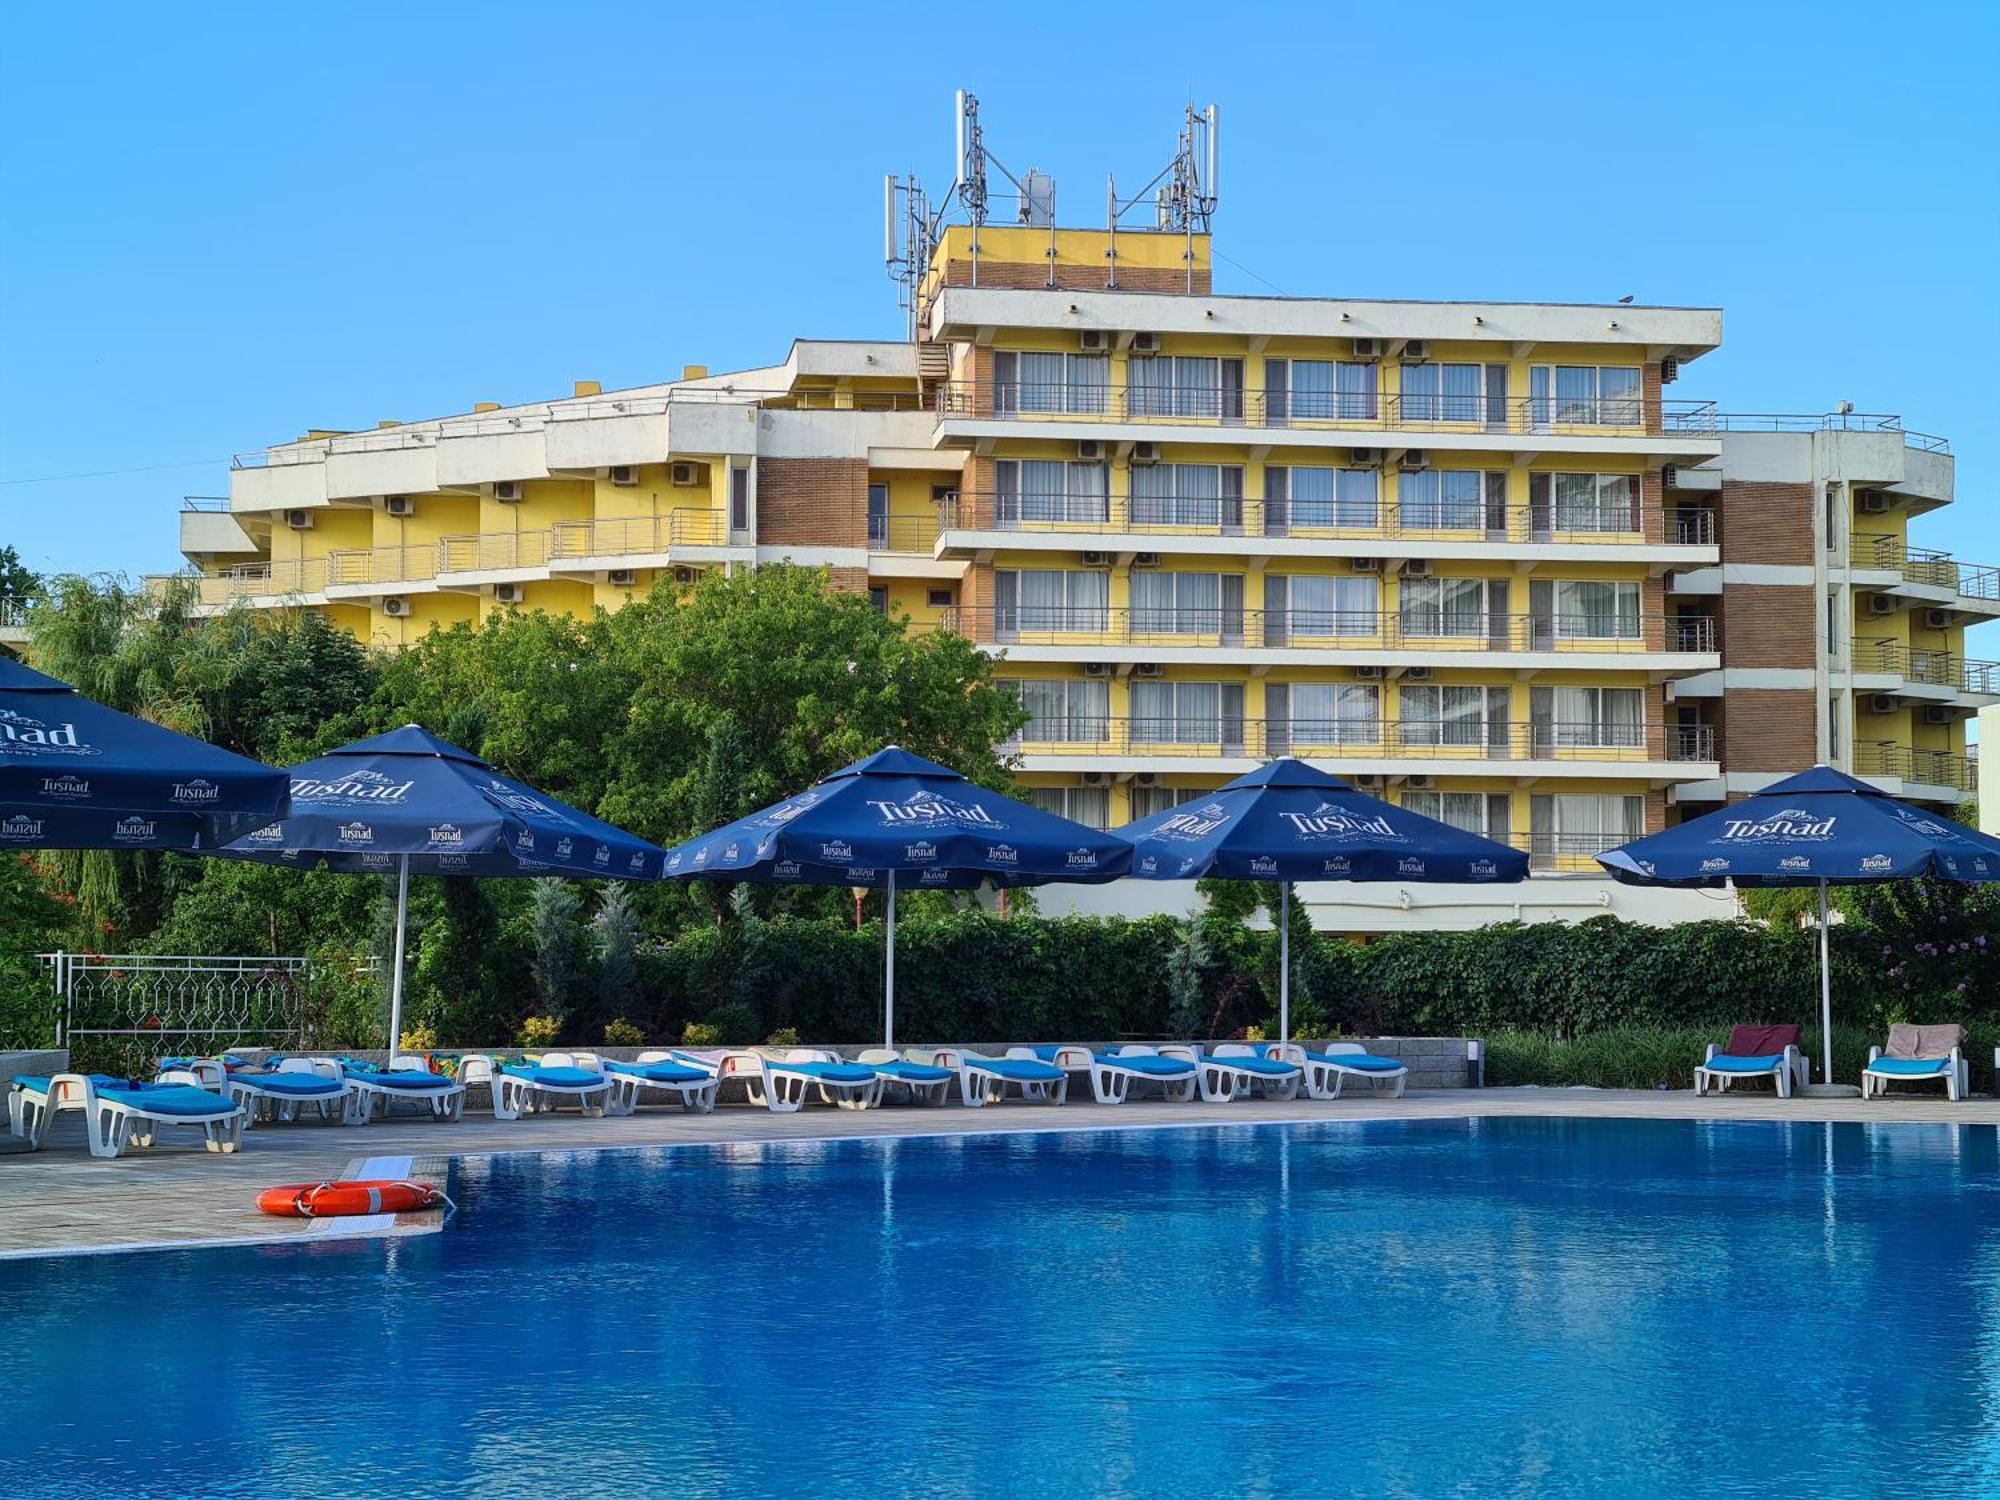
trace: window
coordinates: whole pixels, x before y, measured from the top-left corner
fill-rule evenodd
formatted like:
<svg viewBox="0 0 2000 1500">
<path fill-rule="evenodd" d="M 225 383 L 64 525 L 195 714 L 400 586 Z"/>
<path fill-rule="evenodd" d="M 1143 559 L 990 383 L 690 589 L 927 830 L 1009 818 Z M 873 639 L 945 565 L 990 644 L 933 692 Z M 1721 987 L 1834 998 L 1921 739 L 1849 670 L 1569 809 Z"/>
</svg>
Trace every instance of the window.
<svg viewBox="0 0 2000 1500">
<path fill-rule="evenodd" d="M 1109 574 L 1101 571 L 1001 570 L 995 572 L 995 629 L 1005 637 L 1022 631 L 1050 633 L 1071 632 L 1103 632 L 1108 628 Z"/>
<path fill-rule="evenodd" d="M 750 529 L 750 470 L 746 467 L 732 467 L 730 471 L 730 530 L 736 533 L 747 533 Z"/>
<path fill-rule="evenodd" d="M 1640 530 L 1640 481 L 1637 475 L 1566 473 L 1532 473 L 1529 478 L 1531 526 L 1535 532 L 1636 532 Z"/>
<path fill-rule="evenodd" d="M 1135 465 L 1131 470 L 1130 514 L 1133 525 L 1207 527 L 1242 526 L 1243 472 L 1241 467 L 1185 464 Z"/>
<path fill-rule="evenodd" d="M 1642 587 L 1635 581 L 1604 582 L 1532 580 L 1530 587 L 1535 634 L 1539 641 L 1548 638 L 1590 640 L 1639 640 L 1641 636 L 1640 604 Z"/>
<path fill-rule="evenodd" d="M 1266 644 L 1281 644 L 1295 637 L 1374 636 L 1380 633 L 1379 581 L 1373 577 L 1267 575 L 1265 586 Z"/>
<path fill-rule="evenodd" d="M 1052 460 L 1000 460 L 996 465 L 996 523 L 1003 530 L 1024 525 L 1071 524 L 1102 525 L 1108 521 L 1108 466 L 1101 462 L 1067 462 Z"/>
<path fill-rule="evenodd" d="M 1131 627 L 1133 635 L 1240 635 L 1242 610 L 1242 576 L 1170 571 L 1134 570 L 1131 575 Z"/>
<path fill-rule="evenodd" d="M 1398 621 L 1403 636 L 1424 638 L 1481 636 L 1489 630 L 1489 585 L 1486 579 L 1432 578 L 1428 579 L 1405 579 L 1400 586 Z"/>
<path fill-rule="evenodd" d="M 1601 426 L 1640 426 L 1643 422 L 1642 377 L 1638 367 L 1560 366 L 1534 366 L 1530 371 L 1531 410 L 1536 425 L 1562 424 Z"/>
<path fill-rule="evenodd" d="M 1010 683 L 1031 719 L 1016 735 L 1016 740 L 1037 743 L 1102 743 L 1109 739 L 1109 684 L 1101 679 L 1078 678 L 1049 680 L 1023 680 Z"/>
<path fill-rule="evenodd" d="M 1245 690 L 1241 684 L 1168 681 L 1135 681 L 1131 688 L 1131 739 L 1136 742 L 1212 745 L 1241 748 Z"/>
<path fill-rule="evenodd" d="M 1095 787 L 1029 787 L 1026 800 L 1032 805 L 1092 828 L 1102 829 L 1109 826 L 1109 794 L 1107 789 Z"/>
<path fill-rule="evenodd" d="M 1001 351 L 994 355 L 995 409 L 1000 414 L 1035 413 L 1101 414 L 1109 410 L 1109 361 L 1107 355 Z"/>
<path fill-rule="evenodd" d="M 1505 842 L 1510 836 L 1510 799 L 1504 794 L 1489 794 L 1470 792 L 1406 791 L 1401 796 L 1401 805 L 1409 811 L 1444 823 L 1451 827 Z"/>
<path fill-rule="evenodd" d="M 1381 740 L 1380 691 L 1374 684 L 1268 683 L 1266 687 L 1267 727 L 1270 753 L 1284 753 L 1290 746 L 1328 746 L 1373 745 Z"/>
<path fill-rule="evenodd" d="M 949 588 L 930 588 L 927 592 L 927 605 L 933 609 L 948 609 L 954 606 L 956 601 L 955 592 Z"/>
<path fill-rule="evenodd" d="M 1408 748 L 1485 747 L 1504 751 L 1508 737 L 1508 691 L 1505 687 L 1404 685 L 1399 691 L 1400 743 Z"/>
<path fill-rule="evenodd" d="M 870 604 L 878 613 L 886 616 L 889 611 L 889 594 L 886 587 L 870 587 L 869 592 Z"/>
<path fill-rule="evenodd" d="M 1402 365 L 1400 413 L 1405 420 L 1468 422 L 1481 421 L 1484 415 L 1482 397 L 1484 375 L 1482 366 L 1475 363 L 1417 363 Z"/>
<path fill-rule="evenodd" d="M 1290 527 L 1374 527 L 1379 521 L 1379 474 L 1374 469 L 1295 466 L 1266 468 L 1265 475 L 1267 528 L 1278 532 Z"/>
<path fill-rule="evenodd" d="M 1477 530 L 1486 525 L 1482 501 L 1484 482 L 1481 471 L 1420 469 L 1400 471 L 1397 477 L 1398 515 L 1403 527 L 1420 529 Z"/>
<path fill-rule="evenodd" d="M 1132 816 L 1134 820 L 1155 815 L 1209 795 L 1207 791 L 1199 788 L 1156 786 L 1140 786 L 1135 784 L 1131 790 Z"/>
<path fill-rule="evenodd" d="M 1290 420 L 1374 420 L 1377 415 L 1377 366 L 1369 362 L 1343 362 L 1290 359 L 1267 359 L 1265 364 L 1267 420 L 1277 424 Z"/>
<path fill-rule="evenodd" d="M 1640 836 L 1644 831 L 1644 799 L 1640 796 L 1535 795 L 1531 799 L 1531 853 L 1538 859 L 1591 856 Z"/>
<path fill-rule="evenodd" d="M 1243 370 L 1241 359 L 1161 355 L 1133 356 L 1128 363 L 1130 416 L 1224 419 L 1241 419 Z"/>
<path fill-rule="evenodd" d="M 1646 741 L 1644 714 L 1644 692 L 1641 688 L 1557 687 L 1535 687 L 1530 694 L 1535 747 L 1539 751 L 1570 747 L 1614 748 L 1643 748 Z"/>
<path fill-rule="evenodd" d="M 888 545 L 889 529 L 889 486 L 883 483 L 869 483 L 867 491 L 867 510 L 868 544 L 875 548 L 884 548 Z"/>
</svg>

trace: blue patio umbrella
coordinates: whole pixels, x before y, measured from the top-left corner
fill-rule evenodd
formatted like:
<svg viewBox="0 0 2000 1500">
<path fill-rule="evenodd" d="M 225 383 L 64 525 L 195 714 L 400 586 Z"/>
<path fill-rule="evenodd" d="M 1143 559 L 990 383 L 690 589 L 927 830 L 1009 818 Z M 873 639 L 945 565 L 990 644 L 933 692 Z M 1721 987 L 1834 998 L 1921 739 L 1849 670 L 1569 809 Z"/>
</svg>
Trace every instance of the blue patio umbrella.
<svg viewBox="0 0 2000 1500">
<path fill-rule="evenodd" d="M 0 845 L 24 848 L 206 849 L 284 813 L 288 780 L 284 772 L 94 702 L 70 686 L 0 654 Z"/>
<path fill-rule="evenodd" d="M 1104 883 L 1129 873 L 1132 847 L 1116 834 L 1090 828 L 977 785 L 958 773 L 892 745 L 826 778 L 798 795 L 676 847 L 665 857 L 668 877 L 872 888 L 885 891 L 886 939 L 884 1046 L 894 1047 L 894 939 L 897 890 L 901 888 L 969 889 L 988 881 L 1007 887 L 1055 882 Z"/>
<path fill-rule="evenodd" d="M 1966 883 L 2000 881 L 2000 840 L 1891 798 L 1870 784 L 1823 765 L 1784 779 L 1742 801 L 1597 855 L 1598 862 L 1624 884 L 1714 888 L 1731 882 L 1743 887 L 1816 887 L 1818 891 L 1824 1081 L 1831 1081 L 1831 1002 L 1828 890 L 1831 885 L 1870 884 L 1929 875 Z"/>
<path fill-rule="evenodd" d="M 397 877 L 395 960 L 391 990 L 391 1051 L 400 1043 L 404 943 L 410 874 L 533 877 L 656 879 L 663 877 L 664 850 L 499 773 L 489 763 L 413 724 L 341 747 L 289 770 L 290 815 L 245 834 L 217 852 L 228 857 L 357 873 L 394 873 Z"/>
<path fill-rule="evenodd" d="M 1118 831 L 1134 843 L 1134 875 L 1157 880 L 1221 878 L 1275 881 L 1280 885 L 1280 1041 L 1289 1039 L 1289 896 L 1294 880 L 1514 883 L 1527 878 L 1527 855 L 1507 846 L 1374 798 L 1301 760 L 1274 760 L 1195 800 L 1123 826 Z"/>
</svg>

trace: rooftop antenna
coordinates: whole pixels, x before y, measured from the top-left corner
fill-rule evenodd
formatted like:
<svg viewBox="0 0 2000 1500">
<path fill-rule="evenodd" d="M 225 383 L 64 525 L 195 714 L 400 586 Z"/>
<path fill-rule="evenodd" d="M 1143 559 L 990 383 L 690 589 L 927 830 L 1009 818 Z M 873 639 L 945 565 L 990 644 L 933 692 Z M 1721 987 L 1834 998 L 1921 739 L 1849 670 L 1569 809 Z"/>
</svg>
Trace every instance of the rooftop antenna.
<svg viewBox="0 0 2000 1500">
<path fill-rule="evenodd" d="M 1213 104 L 1200 112 L 1189 102 L 1172 160 L 1132 197 L 1120 198 L 1114 177 L 1108 179 L 1108 230 L 1110 237 L 1108 287 L 1117 286 L 1116 238 L 1121 221 L 1135 208 L 1145 203 L 1153 209 L 1153 231 L 1183 234 L 1187 242 L 1183 254 L 1187 291 L 1194 291 L 1194 236 L 1211 233 L 1218 200 L 1219 164 L 1219 108 Z"/>
</svg>

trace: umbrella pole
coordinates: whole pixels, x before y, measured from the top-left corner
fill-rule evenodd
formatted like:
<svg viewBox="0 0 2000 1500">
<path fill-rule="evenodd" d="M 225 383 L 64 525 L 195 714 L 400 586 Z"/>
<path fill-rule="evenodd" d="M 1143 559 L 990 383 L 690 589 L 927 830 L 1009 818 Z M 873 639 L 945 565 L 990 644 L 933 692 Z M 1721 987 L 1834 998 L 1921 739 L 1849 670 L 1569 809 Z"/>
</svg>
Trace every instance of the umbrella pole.
<svg viewBox="0 0 2000 1500">
<path fill-rule="evenodd" d="M 1289 917 L 1291 883 L 1288 879 L 1280 882 L 1281 919 L 1280 928 L 1280 1044 L 1289 1041 L 1289 992 L 1290 988 Z"/>
<path fill-rule="evenodd" d="M 1832 1036 L 1828 883 L 1823 877 L 1818 883 L 1819 949 L 1821 976 L 1821 1002 L 1823 1083 L 1832 1084 Z"/>
<path fill-rule="evenodd" d="M 399 857 L 397 884 L 397 901 L 392 979 L 388 1065 L 392 1068 L 400 1043 L 405 939 L 409 874 L 409 858 L 407 854 Z"/>
<path fill-rule="evenodd" d="M 895 871 L 890 869 L 887 877 L 885 954 L 885 1009 L 884 1048 L 893 1050 L 895 979 L 895 943 L 896 897 Z"/>
</svg>

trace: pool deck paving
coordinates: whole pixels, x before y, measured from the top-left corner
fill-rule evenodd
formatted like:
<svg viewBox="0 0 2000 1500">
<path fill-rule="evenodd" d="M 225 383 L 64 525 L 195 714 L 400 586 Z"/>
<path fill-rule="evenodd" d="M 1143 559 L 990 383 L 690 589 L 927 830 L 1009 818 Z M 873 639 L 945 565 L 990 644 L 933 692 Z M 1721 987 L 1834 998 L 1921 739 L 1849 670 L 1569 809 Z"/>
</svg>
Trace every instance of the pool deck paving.
<svg viewBox="0 0 2000 1500">
<path fill-rule="evenodd" d="M 0 1259 L 155 1248 L 185 1248 L 429 1233 L 442 1225 L 442 1212 L 306 1221 L 263 1215 L 253 1205 L 258 1192 L 272 1185 L 346 1178 L 425 1178 L 443 1182 L 452 1159 L 511 1153 L 915 1136 L 1398 1119 L 1513 1117 L 1734 1120 L 2000 1125 L 2000 1099 L 1977 1098 L 1954 1104 L 1934 1095 L 1874 1100 L 1737 1094 L 1698 1099 L 1688 1091 L 1495 1088 L 1413 1091 L 1401 1099 L 1361 1093 L 1335 1101 L 1129 1102 L 1123 1105 L 889 1107 L 861 1112 L 814 1107 L 789 1115 L 733 1104 L 702 1116 L 663 1106 L 616 1119 L 544 1114 L 507 1122 L 471 1110 L 455 1124 L 417 1118 L 381 1121 L 359 1128 L 317 1123 L 257 1126 L 233 1155 L 205 1152 L 192 1132 L 164 1131 L 159 1146 L 110 1161 L 89 1156 L 78 1114 L 60 1114 L 39 1152 L 18 1150 L 0 1133 Z"/>
</svg>

